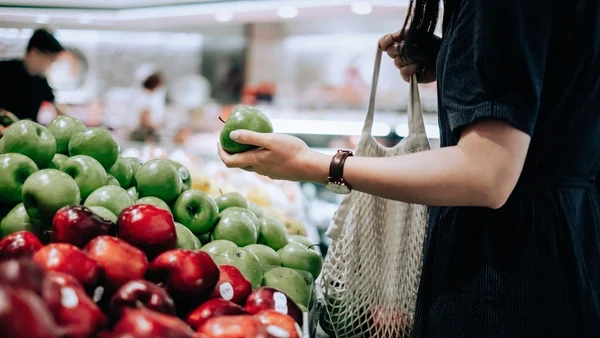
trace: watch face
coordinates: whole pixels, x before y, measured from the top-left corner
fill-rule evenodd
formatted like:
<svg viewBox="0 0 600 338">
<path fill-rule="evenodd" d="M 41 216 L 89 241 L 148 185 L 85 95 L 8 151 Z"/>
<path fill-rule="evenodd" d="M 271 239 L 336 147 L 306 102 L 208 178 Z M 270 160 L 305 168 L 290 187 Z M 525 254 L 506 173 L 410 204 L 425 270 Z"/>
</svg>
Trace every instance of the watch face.
<svg viewBox="0 0 600 338">
<path fill-rule="evenodd" d="M 326 188 L 330 191 L 340 194 L 348 194 L 351 192 L 349 188 L 346 185 L 329 182 L 328 184 L 327 182 Z"/>
</svg>

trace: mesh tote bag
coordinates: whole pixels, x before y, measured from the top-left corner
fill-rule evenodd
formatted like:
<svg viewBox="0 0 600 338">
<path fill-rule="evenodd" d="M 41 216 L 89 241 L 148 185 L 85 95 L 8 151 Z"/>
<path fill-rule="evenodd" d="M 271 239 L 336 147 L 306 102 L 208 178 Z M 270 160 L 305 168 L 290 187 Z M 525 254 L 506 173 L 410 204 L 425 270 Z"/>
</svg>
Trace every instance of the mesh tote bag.
<svg viewBox="0 0 600 338">
<path fill-rule="evenodd" d="M 344 197 L 333 219 L 327 234 L 332 240 L 324 265 L 321 281 L 323 308 L 320 317 L 321 328 L 330 336 L 343 338 L 368 337 L 389 338 L 408 337 L 411 329 L 422 263 L 423 248 L 427 224 L 427 206 L 408 204 L 355 191 Z M 356 151 L 357 156 L 370 157 L 389 157 L 429 150 L 430 146 L 425 131 L 416 77 L 411 78 L 408 111 L 409 135 L 393 148 L 383 147 L 371 135 L 374 117 L 376 92 L 382 55 L 382 51 L 378 48 L 376 57 L 369 103 L 363 130 Z"/>
</svg>

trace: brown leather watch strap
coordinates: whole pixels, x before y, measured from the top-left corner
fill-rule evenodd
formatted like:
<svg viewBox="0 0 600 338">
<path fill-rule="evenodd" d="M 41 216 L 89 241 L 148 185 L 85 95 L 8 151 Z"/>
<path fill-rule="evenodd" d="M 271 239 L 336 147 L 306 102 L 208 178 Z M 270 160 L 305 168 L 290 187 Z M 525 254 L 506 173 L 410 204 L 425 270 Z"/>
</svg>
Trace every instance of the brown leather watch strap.
<svg viewBox="0 0 600 338">
<path fill-rule="evenodd" d="M 346 150 L 338 150 L 331 160 L 330 166 L 329 177 L 331 182 L 339 183 L 343 183 L 343 173 L 344 165 L 346 160 L 348 156 L 353 156 L 353 152 Z"/>
</svg>

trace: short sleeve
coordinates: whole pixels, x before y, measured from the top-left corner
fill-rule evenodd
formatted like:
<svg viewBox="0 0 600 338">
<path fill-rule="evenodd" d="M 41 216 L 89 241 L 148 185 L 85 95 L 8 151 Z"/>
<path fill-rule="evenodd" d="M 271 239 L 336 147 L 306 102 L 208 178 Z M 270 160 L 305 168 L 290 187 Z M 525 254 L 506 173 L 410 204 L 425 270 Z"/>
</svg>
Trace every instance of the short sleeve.
<svg viewBox="0 0 600 338">
<path fill-rule="evenodd" d="M 530 135 L 533 133 L 540 105 L 540 100 L 550 39 L 553 11 L 549 1 L 533 0 L 463 0 L 457 10 L 444 38 L 447 50 L 442 61 L 444 70 L 440 80 L 443 109 L 447 112 L 449 123 L 454 135 L 459 136 L 462 128 L 478 121 L 486 119 L 499 119 Z"/>
</svg>

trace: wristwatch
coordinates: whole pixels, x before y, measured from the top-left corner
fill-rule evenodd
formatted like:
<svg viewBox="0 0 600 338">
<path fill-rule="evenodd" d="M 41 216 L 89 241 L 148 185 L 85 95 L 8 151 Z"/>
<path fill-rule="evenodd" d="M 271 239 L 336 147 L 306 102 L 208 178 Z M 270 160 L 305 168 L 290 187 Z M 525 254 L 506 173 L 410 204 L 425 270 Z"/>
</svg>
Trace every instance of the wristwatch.
<svg viewBox="0 0 600 338">
<path fill-rule="evenodd" d="M 353 156 L 353 152 L 349 150 L 338 150 L 333 157 L 330 165 L 329 176 L 326 184 L 326 188 L 330 191 L 340 194 L 349 194 L 352 189 L 350 185 L 346 183 L 343 177 L 343 173 L 344 165 L 346 160 L 349 156 Z"/>
</svg>

